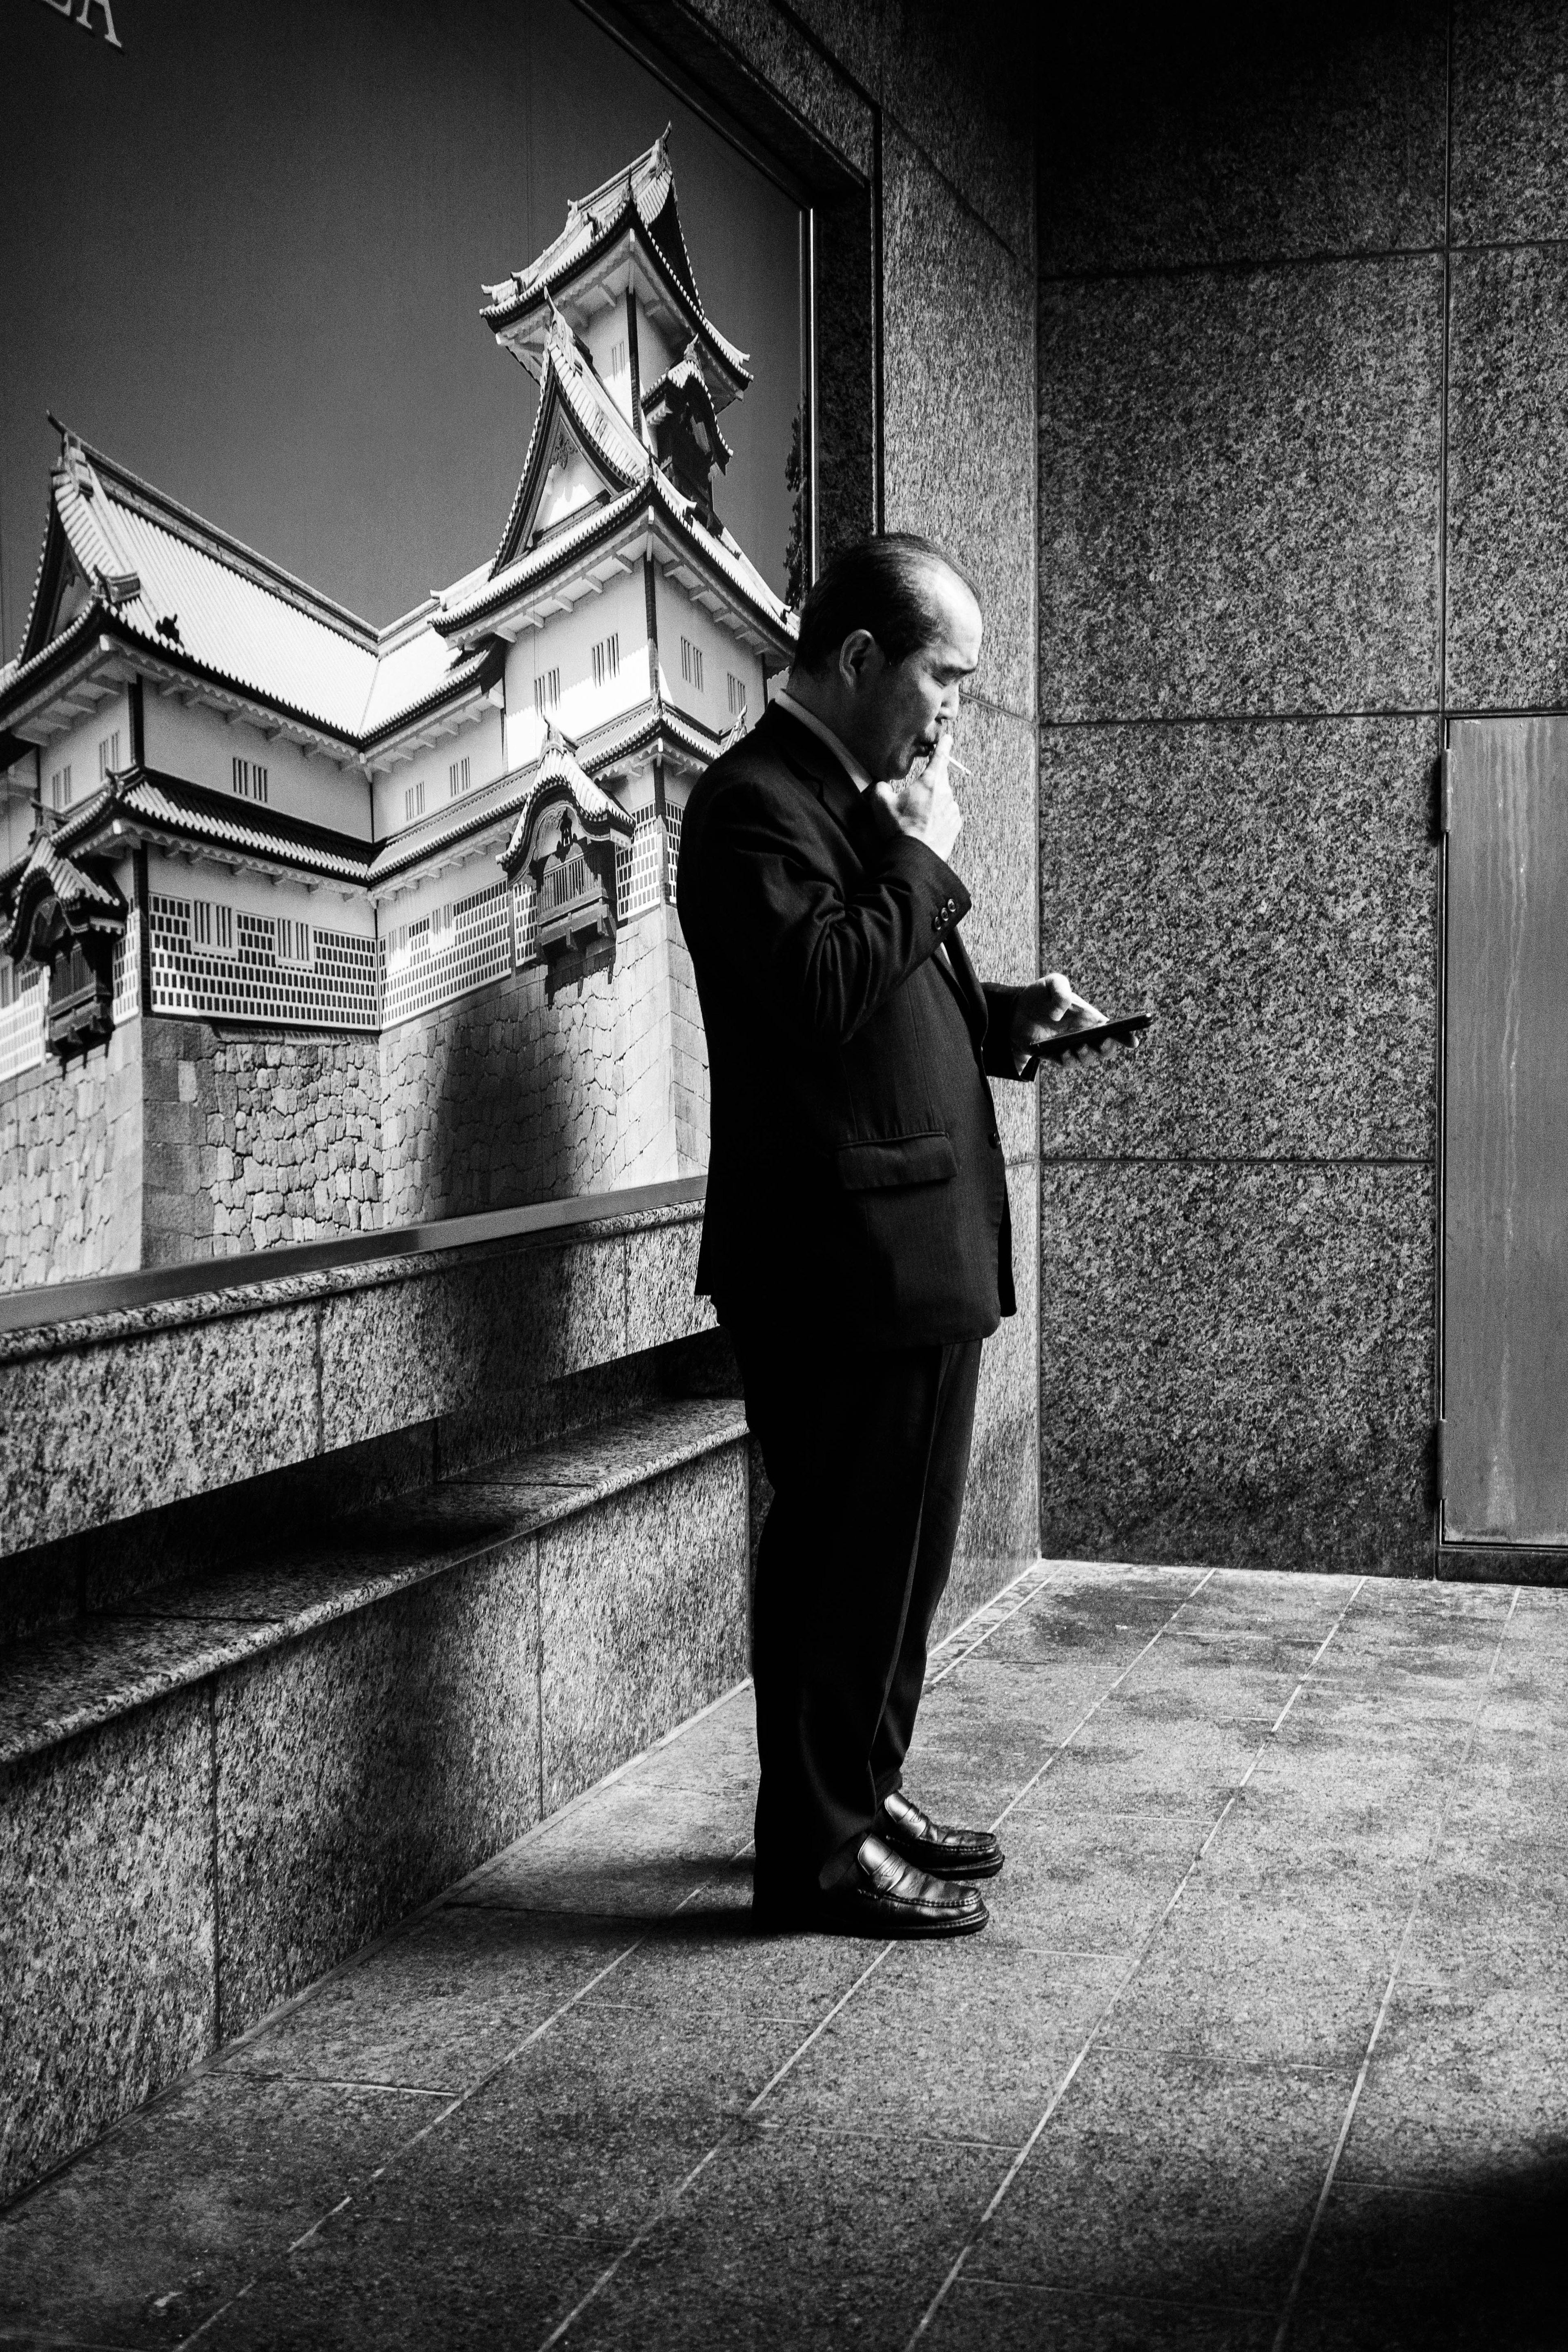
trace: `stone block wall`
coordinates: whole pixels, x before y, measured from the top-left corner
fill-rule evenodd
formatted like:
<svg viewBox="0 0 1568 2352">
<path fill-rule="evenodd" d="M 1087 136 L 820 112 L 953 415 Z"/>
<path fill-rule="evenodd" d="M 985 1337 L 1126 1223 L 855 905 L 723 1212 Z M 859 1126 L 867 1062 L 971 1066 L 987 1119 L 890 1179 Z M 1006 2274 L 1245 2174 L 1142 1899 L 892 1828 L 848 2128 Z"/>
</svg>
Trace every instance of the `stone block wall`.
<svg viewBox="0 0 1568 2352">
<path fill-rule="evenodd" d="M 140 1020 L 117 1028 L 106 1045 L 62 1066 L 51 1053 L 37 1068 L 0 1084 L 0 1290 L 134 1267 L 141 1260 L 143 1166 Z"/>
</svg>

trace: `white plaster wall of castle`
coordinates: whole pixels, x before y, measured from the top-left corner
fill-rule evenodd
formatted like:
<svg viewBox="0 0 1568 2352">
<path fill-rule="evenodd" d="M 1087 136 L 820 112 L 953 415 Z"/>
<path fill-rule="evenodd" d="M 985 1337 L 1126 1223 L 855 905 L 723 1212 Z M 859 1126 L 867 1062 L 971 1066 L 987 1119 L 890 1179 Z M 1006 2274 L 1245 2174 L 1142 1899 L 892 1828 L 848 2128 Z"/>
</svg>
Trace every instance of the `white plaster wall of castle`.
<svg viewBox="0 0 1568 2352">
<path fill-rule="evenodd" d="M 148 854 L 149 894 L 208 900 L 267 921 L 287 916 L 309 923 L 314 929 L 326 929 L 370 941 L 375 935 L 374 911 L 364 893 L 285 877 L 275 881 L 265 873 L 232 869 L 209 858 L 198 857 L 193 862 L 150 847 Z"/>
<path fill-rule="evenodd" d="M 7 867 L 26 857 L 31 841 L 34 819 L 32 805 L 38 789 L 38 763 L 31 748 L 0 777 L 0 868 Z"/>
<path fill-rule="evenodd" d="M 501 710 L 486 701 L 465 715 L 456 731 L 375 777 L 373 787 L 373 839 L 386 840 L 438 814 L 508 771 L 506 734 Z"/>
<path fill-rule="evenodd" d="M 329 758 L 305 754 L 300 746 L 282 737 L 271 740 L 260 728 L 245 721 L 228 722 L 218 712 L 200 704 L 189 707 L 173 696 L 162 696 L 150 687 L 143 695 L 143 739 L 146 765 L 241 803 L 248 801 L 361 840 L 371 838 L 370 796 L 363 778 L 355 771 L 342 772 Z"/>
<path fill-rule="evenodd" d="M 623 296 L 595 314 L 579 331 L 591 355 L 600 378 L 624 415 L 635 425 L 632 415 L 626 308 Z M 663 333 L 653 324 L 641 300 L 635 298 L 640 387 L 645 394 L 669 367 L 674 355 Z"/>
<path fill-rule="evenodd" d="M 120 688 L 100 703 L 95 711 L 42 747 L 40 756 L 44 808 L 61 814 L 81 804 L 97 791 L 109 772 L 131 767 L 133 760 L 129 690 Z"/>
<path fill-rule="evenodd" d="M 551 616 L 540 628 L 523 632 L 510 648 L 505 667 L 508 767 L 523 767 L 539 757 L 549 719 L 573 741 L 648 698 L 649 682 L 645 593 L 642 563 L 634 563 L 631 571 L 610 581 L 600 593 L 582 596 L 569 613 Z M 616 659 L 597 685 L 594 673 L 594 647 L 607 646 L 615 639 Z M 542 712 L 536 697 L 536 679 L 544 681 Z"/>
<path fill-rule="evenodd" d="M 679 586 L 661 572 L 656 584 L 657 627 L 662 689 L 666 699 L 715 733 L 724 734 L 740 716 L 730 684 L 732 679 L 745 691 L 745 709 L 754 719 L 763 706 L 764 677 L 762 661 Z M 699 664 L 683 650 L 683 643 L 701 656 Z"/>
</svg>

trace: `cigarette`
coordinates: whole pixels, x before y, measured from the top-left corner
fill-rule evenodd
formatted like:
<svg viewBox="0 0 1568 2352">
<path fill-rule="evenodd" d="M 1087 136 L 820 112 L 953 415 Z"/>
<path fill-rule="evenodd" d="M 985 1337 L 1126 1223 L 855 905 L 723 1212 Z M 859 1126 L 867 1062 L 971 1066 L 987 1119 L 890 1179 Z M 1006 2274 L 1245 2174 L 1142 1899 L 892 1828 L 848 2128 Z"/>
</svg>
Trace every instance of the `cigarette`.
<svg viewBox="0 0 1568 2352">
<path fill-rule="evenodd" d="M 967 766 L 955 756 L 949 753 L 947 765 L 961 774 L 968 776 L 971 772 Z"/>
</svg>

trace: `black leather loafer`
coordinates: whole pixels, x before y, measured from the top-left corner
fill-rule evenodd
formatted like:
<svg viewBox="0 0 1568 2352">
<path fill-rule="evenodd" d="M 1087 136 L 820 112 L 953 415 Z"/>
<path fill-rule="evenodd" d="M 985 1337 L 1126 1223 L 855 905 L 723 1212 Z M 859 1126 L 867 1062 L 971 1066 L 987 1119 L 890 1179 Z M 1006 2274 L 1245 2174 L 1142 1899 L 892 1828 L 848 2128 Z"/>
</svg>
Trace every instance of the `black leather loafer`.
<svg viewBox="0 0 1568 2352">
<path fill-rule="evenodd" d="M 890 1794 L 883 1804 L 881 1826 L 884 1836 L 902 1856 L 920 1870 L 937 1878 L 972 1880 L 995 1875 L 1003 1867 L 1004 1856 L 997 1837 L 988 1830 L 953 1827 L 936 1822 L 900 1791 Z"/>
<path fill-rule="evenodd" d="M 988 1924 L 988 1913 L 976 1888 L 933 1876 L 908 1863 L 882 1837 L 873 1832 L 862 1843 L 851 1877 L 831 1889 L 786 1896 L 760 1890 L 754 1901 L 753 1924 L 758 1932 L 810 1931 L 886 1939 L 916 1939 L 946 1937 L 979 1932 Z"/>
</svg>

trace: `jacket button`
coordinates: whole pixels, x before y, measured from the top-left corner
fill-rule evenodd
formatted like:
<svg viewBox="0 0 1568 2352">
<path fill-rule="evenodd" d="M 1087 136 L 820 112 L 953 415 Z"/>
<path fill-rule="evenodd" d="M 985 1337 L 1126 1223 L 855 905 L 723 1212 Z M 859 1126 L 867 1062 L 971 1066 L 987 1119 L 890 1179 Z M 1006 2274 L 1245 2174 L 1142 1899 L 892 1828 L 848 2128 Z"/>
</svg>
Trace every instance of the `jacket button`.
<svg viewBox="0 0 1568 2352">
<path fill-rule="evenodd" d="M 994 1148 L 999 1148 L 999 1134 L 993 1130 L 988 1137 L 988 1142 Z"/>
</svg>

